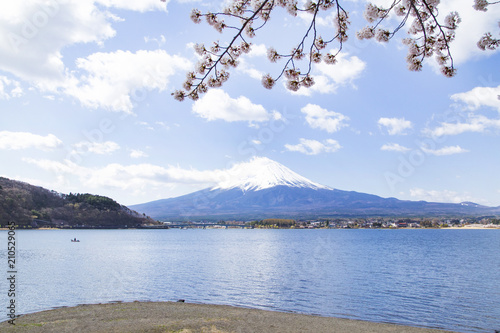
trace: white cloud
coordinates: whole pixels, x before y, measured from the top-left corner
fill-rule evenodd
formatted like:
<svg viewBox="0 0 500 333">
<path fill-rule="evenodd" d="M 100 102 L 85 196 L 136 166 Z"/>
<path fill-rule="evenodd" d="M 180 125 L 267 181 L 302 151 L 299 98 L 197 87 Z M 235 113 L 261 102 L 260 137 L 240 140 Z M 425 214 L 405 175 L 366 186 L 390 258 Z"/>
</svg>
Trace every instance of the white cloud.
<svg viewBox="0 0 500 333">
<path fill-rule="evenodd" d="M 265 45 L 263 44 L 253 44 L 249 53 L 243 56 L 246 57 L 266 57 L 267 55 L 267 49 Z"/>
<path fill-rule="evenodd" d="M 170 129 L 170 126 L 166 123 L 162 121 L 156 121 L 155 124 L 159 126 L 159 127 L 163 129 L 168 130 Z"/>
<path fill-rule="evenodd" d="M 323 75 L 312 75 L 315 83 L 312 87 L 308 88 L 301 87 L 297 92 L 291 92 L 293 95 L 310 96 L 314 93 L 327 94 L 331 94 L 336 92 L 338 86 L 330 80 L 327 76 Z M 286 86 L 286 82 L 284 80 L 283 85 Z"/>
<path fill-rule="evenodd" d="M 23 149 L 34 148 L 42 150 L 51 150 L 56 148 L 62 145 L 62 141 L 52 134 L 44 136 L 26 132 L 20 132 L 0 131 L 0 149 L 11 150 L 18 150 Z"/>
<path fill-rule="evenodd" d="M 292 94 L 297 95 L 309 96 L 315 92 L 325 94 L 335 93 L 338 87 L 345 85 L 350 84 L 354 87 L 353 81 L 359 77 L 366 67 L 366 63 L 364 62 L 356 56 L 350 56 L 346 53 L 340 53 L 337 57 L 337 63 L 332 65 L 322 62 L 318 64 L 314 64 L 313 71 L 313 76 L 315 83 L 312 87 L 308 88 L 301 87 L 297 92 L 291 92 Z M 285 79 L 282 84 L 286 85 Z M 331 52 L 336 52 L 332 50 Z"/>
<path fill-rule="evenodd" d="M 70 45 L 78 43 L 99 43 L 114 36 L 115 32 L 110 23 L 111 17 L 104 11 L 95 6 L 94 1 L 86 0 L 79 1 L 65 0 L 34 0 L 27 2 L 3 2 L 0 17 L 0 70 L 9 72 L 24 80 L 29 81 L 42 90 L 54 90 L 65 81 L 65 67 L 62 60 L 61 50 Z"/>
<path fill-rule="evenodd" d="M 279 114 L 275 112 L 271 113 L 267 112 L 265 108 L 259 104 L 253 104 L 247 97 L 243 96 L 236 98 L 232 98 L 221 89 L 211 89 L 197 101 L 193 105 L 192 109 L 194 113 L 209 121 L 218 120 L 223 120 L 229 122 L 241 121 L 256 122 L 262 122 L 279 117 Z"/>
<path fill-rule="evenodd" d="M 496 129 L 500 129 L 500 119 L 490 119 L 484 116 L 479 116 L 471 115 L 466 122 L 448 123 L 440 123 L 440 126 L 433 129 L 426 128 L 423 132 L 430 136 L 438 137 L 448 135 L 456 135 L 461 134 L 467 132 L 476 132 L 481 133 L 485 131 L 490 128 Z"/>
<path fill-rule="evenodd" d="M 252 78 L 257 80 L 261 80 L 265 73 L 259 70 L 255 69 L 249 61 L 247 61 L 248 58 L 263 57 L 267 57 L 267 47 L 263 44 L 255 44 L 251 46 L 251 49 L 248 54 L 243 54 L 239 59 L 239 64 L 236 70 L 243 73 L 248 75 Z"/>
<path fill-rule="evenodd" d="M 111 153 L 121 148 L 117 143 L 111 141 L 99 142 L 83 141 L 73 145 L 74 150 L 72 153 L 80 154 L 85 153 L 93 153 L 102 155 Z"/>
<path fill-rule="evenodd" d="M 356 56 L 350 56 L 346 53 L 340 53 L 337 57 L 337 63 L 332 65 L 327 64 L 323 62 L 315 65 L 315 68 L 319 70 L 322 74 L 328 77 L 337 85 L 342 85 L 350 83 L 359 76 L 366 67 L 366 63 L 364 62 Z"/>
<path fill-rule="evenodd" d="M 411 122 L 406 120 L 403 118 L 380 118 L 378 121 L 379 126 L 383 126 L 388 129 L 387 130 L 389 135 L 406 135 L 405 130 L 411 128 L 412 126 Z"/>
<path fill-rule="evenodd" d="M 86 43 L 95 43 L 101 46 L 104 41 L 115 36 L 116 32 L 112 27 L 112 23 L 124 20 L 109 12 L 109 8 L 132 10 L 142 12 L 155 10 L 166 11 L 166 2 L 154 0 L 137 1 L 131 0 L 31 0 L 27 2 L 3 2 L 0 14 L 0 69 L 28 82 L 42 91 L 64 92 L 69 85 L 77 85 L 77 80 L 66 66 L 63 60 L 62 50 L 72 45 Z M 83 102 L 90 100 L 86 98 Z"/>
<path fill-rule="evenodd" d="M 85 177 L 89 174 L 87 173 L 88 168 L 82 167 L 75 163 L 71 162 L 66 159 L 64 163 L 46 159 L 42 159 L 24 158 L 23 161 L 30 164 L 33 164 L 44 170 L 52 172 L 56 174 L 69 174 L 80 175 L 81 177 Z"/>
<path fill-rule="evenodd" d="M 443 123 L 438 127 L 432 130 L 425 131 L 432 136 L 437 136 L 437 137 L 445 135 L 456 135 L 461 134 L 465 132 L 483 132 L 485 129 L 485 124 L 478 119 L 474 119 L 469 123 Z"/>
<path fill-rule="evenodd" d="M 291 94 L 295 95 L 310 96 L 313 92 L 324 94 L 328 94 L 336 92 L 337 88 L 343 85 L 352 84 L 354 80 L 358 78 L 365 68 L 367 64 L 355 56 L 350 56 L 346 53 L 342 53 L 337 56 L 337 63 L 333 65 L 329 65 L 324 63 L 313 64 L 313 76 L 315 83 L 311 88 L 302 88 L 295 92 L 287 90 Z M 244 54 L 239 60 L 240 63 L 237 70 L 248 75 L 254 79 L 261 80 L 265 73 L 254 68 L 248 60 L 252 58 L 261 57 L 267 57 L 267 47 L 263 44 L 252 45 L 251 51 L 247 54 Z M 286 86 L 286 80 L 282 79 L 283 86 Z M 330 51 L 335 53 L 335 50 Z"/>
<path fill-rule="evenodd" d="M 470 152 L 468 150 L 464 149 L 457 145 L 458 146 L 448 146 L 438 149 L 429 149 L 425 147 L 421 147 L 422 151 L 426 152 L 425 153 L 437 156 L 440 156 L 458 154 L 468 152 Z"/>
<path fill-rule="evenodd" d="M 350 119 L 343 114 L 332 111 L 329 111 L 317 105 L 313 104 L 308 104 L 302 108 L 301 112 L 305 114 L 307 123 L 313 128 L 321 129 L 331 133 L 338 131 L 343 127 L 349 126 L 344 122 Z"/>
<path fill-rule="evenodd" d="M 130 157 L 133 158 L 137 158 L 148 157 L 148 153 L 147 155 L 144 151 L 133 149 L 130 152 Z"/>
<path fill-rule="evenodd" d="M 168 1 L 163 2 L 155 0 L 143 0 L 139 1 L 133 0 L 97 0 L 98 3 L 104 6 L 109 7 L 114 7 L 114 8 L 130 10 L 141 12 L 151 11 L 155 10 L 166 11 L 166 8 Z"/>
<path fill-rule="evenodd" d="M 240 62 L 238 67 L 237 68 L 238 71 L 243 73 L 246 74 L 252 78 L 256 80 L 261 80 L 265 73 L 254 68 L 243 58 L 240 58 Z"/>
<path fill-rule="evenodd" d="M 145 163 L 141 164 L 123 165 L 115 163 L 98 168 L 83 167 L 69 160 L 65 160 L 61 162 L 52 160 L 25 158 L 24 162 L 35 165 L 44 170 L 55 173 L 62 177 L 75 176 L 80 180 L 83 185 L 92 188 L 110 188 L 135 191 L 141 192 L 142 190 L 154 188 L 160 188 L 177 184 L 192 184 L 197 185 L 216 184 L 226 174 L 226 170 L 218 170 L 200 171 L 193 169 L 185 169 L 173 166 L 165 167 Z"/>
<path fill-rule="evenodd" d="M 384 151 L 391 151 L 402 152 L 406 152 L 410 150 L 411 149 L 400 145 L 396 143 L 390 143 L 388 144 L 384 144 L 380 149 Z"/>
<path fill-rule="evenodd" d="M 160 35 L 160 37 L 159 38 L 151 37 L 148 36 L 144 37 L 144 39 L 145 43 L 149 43 L 152 42 L 157 44 L 159 48 L 160 47 L 162 46 L 166 43 L 166 39 L 164 35 Z"/>
<path fill-rule="evenodd" d="M 323 16 L 317 15 L 316 18 L 316 25 L 329 28 L 334 27 L 335 18 L 337 14 L 337 12 L 336 11 L 332 11 L 329 15 Z M 309 25 L 311 23 L 313 16 L 312 14 L 307 12 L 299 11 L 297 14 L 298 17 L 303 20 L 305 24 Z"/>
<path fill-rule="evenodd" d="M 77 58 L 77 66 L 83 73 L 78 77 L 74 74 L 74 80 L 66 86 L 65 92 L 79 100 L 84 105 L 91 108 L 96 108 L 100 107 L 116 111 L 132 112 L 134 104 L 143 100 L 147 92 L 155 89 L 162 91 L 166 89 L 170 78 L 178 70 L 188 70 L 191 65 L 186 59 L 178 56 L 172 56 L 162 50 L 150 51 L 141 50 L 134 53 L 122 50 L 111 53 L 95 53 L 85 58 Z"/>
<path fill-rule="evenodd" d="M 465 103 L 469 109 L 474 110 L 484 106 L 493 108 L 500 112 L 500 86 L 496 87 L 477 87 L 467 92 L 462 93 L 458 93 L 451 96 L 452 100 Z"/>
<path fill-rule="evenodd" d="M 337 57 L 337 63 L 332 65 L 327 64 L 323 62 L 315 65 L 315 68 L 319 70 L 321 74 L 329 78 L 333 82 L 335 86 L 339 86 L 347 84 L 352 84 L 354 80 L 359 77 L 366 67 L 366 63 L 364 62 L 356 56 L 350 56 L 346 53 L 340 53 Z"/>
<path fill-rule="evenodd" d="M 500 6 L 496 5 L 490 5 L 487 12 L 476 11 L 472 8 L 473 2 L 469 1 L 443 0 L 439 6 L 439 11 L 441 20 L 449 13 L 455 11 L 459 13 L 462 20 L 456 31 L 456 38 L 451 44 L 451 53 L 456 64 L 460 64 L 474 58 L 490 56 L 499 51 L 482 51 L 476 45 L 477 42 L 484 33 L 491 32 L 494 36 L 498 36 L 498 19 L 500 16 Z"/>
<path fill-rule="evenodd" d="M 3 99 L 8 100 L 11 98 L 19 97 L 23 95 L 23 91 L 18 81 L 12 80 L 4 76 L 0 76 L 0 99 Z"/>
<path fill-rule="evenodd" d="M 410 189 L 410 196 L 415 200 L 422 200 L 432 202 L 457 203 L 465 202 L 469 201 L 476 202 L 479 200 L 476 200 L 466 193 L 461 194 L 457 192 L 448 190 L 440 190 L 442 191 L 434 190 L 426 190 L 419 188 Z"/>
<path fill-rule="evenodd" d="M 294 145 L 286 144 L 285 147 L 288 151 L 298 152 L 309 155 L 316 155 L 322 153 L 332 153 L 337 151 L 342 147 L 336 140 L 328 139 L 322 142 L 316 141 L 318 140 L 313 140 L 301 138 L 299 141 L 301 143 Z"/>
<path fill-rule="evenodd" d="M 148 130 L 154 131 L 155 129 L 152 125 L 147 122 L 144 121 L 140 121 L 135 124 L 137 124 Z"/>
</svg>

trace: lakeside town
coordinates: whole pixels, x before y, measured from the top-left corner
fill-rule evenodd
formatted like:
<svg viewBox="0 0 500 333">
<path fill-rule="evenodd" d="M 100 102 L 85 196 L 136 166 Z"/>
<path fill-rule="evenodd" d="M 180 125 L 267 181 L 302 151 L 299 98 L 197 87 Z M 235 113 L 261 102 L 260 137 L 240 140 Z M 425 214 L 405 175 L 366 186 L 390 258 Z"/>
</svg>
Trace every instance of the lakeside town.
<svg viewBox="0 0 500 333">
<path fill-rule="evenodd" d="M 225 221 L 221 220 L 217 222 L 198 221 L 178 222 L 160 222 L 171 228 L 182 228 L 186 229 L 191 228 L 212 229 L 235 228 L 240 228 L 253 229 L 255 228 L 266 229 L 369 229 L 432 228 L 489 228 L 491 229 L 500 228 L 500 219 L 496 217 L 478 217 L 456 218 L 401 218 L 376 217 L 372 218 L 339 218 L 308 220 L 278 219 L 267 219 L 252 221 Z"/>
</svg>

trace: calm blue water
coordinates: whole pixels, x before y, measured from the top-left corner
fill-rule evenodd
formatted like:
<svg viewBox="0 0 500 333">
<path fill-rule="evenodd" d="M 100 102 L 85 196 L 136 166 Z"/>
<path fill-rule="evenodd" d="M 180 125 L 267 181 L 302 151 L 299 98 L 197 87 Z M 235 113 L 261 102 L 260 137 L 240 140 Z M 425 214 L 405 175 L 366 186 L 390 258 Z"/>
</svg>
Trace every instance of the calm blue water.
<svg viewBox="0 0 500 333">
<path fill-rule="evenodd" d="M 446 329 L 462 332 L 492 332 L 500 329 L 500 230 L 98 230 L 18 231 L 17 299 L 19 313 L 27 313 L 56 307 L 99 302 L 144 300 L 165 301 L 184 299 L 188 302 L 221 304 L 395 323 Z M 7 281 L 0 279 L 0 304 L 7 304 Z M 0 252 L 0 267 L 7 267 L 6 250 Z M 0 244 L 5 248 L 7 233 L 3 230 L 0 234 Z M 71 243 L 70 238 L 79 238 L 81 243 Z M 6 313 L 1 315 L 0 320 L 7 320 Z"/>
</svg>

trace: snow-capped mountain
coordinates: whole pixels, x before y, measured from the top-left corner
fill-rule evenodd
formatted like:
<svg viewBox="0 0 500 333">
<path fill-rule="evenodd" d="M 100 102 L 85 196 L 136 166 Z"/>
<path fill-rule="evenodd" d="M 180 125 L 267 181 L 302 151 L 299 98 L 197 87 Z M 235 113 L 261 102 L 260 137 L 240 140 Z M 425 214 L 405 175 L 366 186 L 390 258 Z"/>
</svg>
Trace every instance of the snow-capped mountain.
<svg viewBox="0 0 500 333">
<path fill-rule="evenodd" d="M 247 220 L 269 218 L 310 218 L 344 216 L 382 216 L 469 215 L 492 213 L 494 208 L 465 203 L 459 204 L 437 203 L 421 201 L 405 201 L 392 198 L 384 198 L 374 195 L 350 191 L 339 190 L 313 182 L 282 165 L 267 158 L 255 157 L 248 162 L 238 164 L 219 174 L 219 181 L 212 187 L 179 197 L 167 199 L 131 206 L 135 210 L 161 220 L 216 220 L 221 219 L 230 220 L 234 219 Z"/>
<path fill-rule="evenodd" d="M 255 157 L 250 161 L 245 163 L 241 163 L 228 170 L 226 177 L 210 189 L 213 190 L 226 190 L 239 188 L 244 191 L 252 190 L 256 191 L 278 186 L 285 186 L 293 188 L 330 189 L 329 187 L 313 182 L 306 178 L 294 172 L 283 165 L 265 157 Z"/>
</svg>

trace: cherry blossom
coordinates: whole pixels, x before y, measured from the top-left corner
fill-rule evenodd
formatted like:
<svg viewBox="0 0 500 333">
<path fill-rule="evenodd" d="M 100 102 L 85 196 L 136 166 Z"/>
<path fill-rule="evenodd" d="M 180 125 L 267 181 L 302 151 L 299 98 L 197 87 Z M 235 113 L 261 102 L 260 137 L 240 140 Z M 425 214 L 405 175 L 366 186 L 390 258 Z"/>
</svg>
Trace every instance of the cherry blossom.
<svg viewBox="0 0 500 333">
<path fill-rule="evenodd" d="M 486 32 L 477 43 L 477 46 L 482 50 L 494 50 L 500 46 L 500 39 L 495 39 L 490 32 Z M 488 5 L 496 4 L 500 4 L 500 1 L 493 2 L 489 2 L 485 0 L 475 0 L 475 4 L 474 4 L 473 8 L 477 10 L 486 12 L 488 9 Z M 500 29 L 500 20 L 498 23 Z"/>
<path fill-rule="evenodd" d="M 408 31 L 410 38 L 406 38 L 403 42 L 408 46 L 407 62 L 409 71 L 420 71 L 423 66 L 423 62 L 425 58 L 434 56 L 441 67 L 441 72 L 448 77 L 455 75 L 456 71 L 450 49 L 450 43 L 455 39 L 455 32 L 461 20 L 457 12 L 453 12 L 447 15 L 442 23 L 438 19 L 438 10 L 439 0 L 395 0 L 390 7 L 385 8 L 376 6 L 372 4 L 368 4 L 365 11 L 365 17 L 369 23 L 373 24 L 362 29 L 356 36 L 360 39 L 369 39 L 374 37 L 379 42 L 388 42 L 410 19 L 411 21 Z M 391 11 L 395 12 L 397 16 L 402 17 L 400 24 L 393 30 L 379 28 Z"/>
<path fill-rule="evenodd" d="M 200 58 L 194 71 L 188 73 L 182 89 L 172 93 L 174 98 L 181 101 L 187 98 L 195 100 L 210 88 L 220 87 L 229 77 L 228 69 L 238 66 L 240 57 L 250 51 L 252 45 L 247 39 L 252 38 L 264 27 L 273 14 L 274 9 L 281 7 L 293 17 L 305 12 L 310 21 L 302 36 L 295 40 L 295 44 L 289 53 L 279 51 L 272 47 L 267 50 L 267 59 L 283 68 L 275 75 L 267 74 L 262 77 L 262 85 L 267 89 L 273 88 L 276 82 L 284 76 L 288 90 L 296 91 L 302 87 L 308 88 L 315 84 L 312 74 L 313 65 L 323 62 L 332 66 L 337 62 L 337 58 L 349 36 L 349 14 L 342 6 L 340 0 L 309 0 L 305 2 L 294 0 L 228 0 L 224 9 L 219 12 L 203 12 L 194 8 L 190 15 L 191 20 L 197 24 L 204 20 L 217 31 L 222 32 L 227 30 L 234 31 L 232 39 L 223 43 L 215 42 L 210 48 L 202 44 L 195 44 L 193 48 Z M 368 3 L 363 14 L 369 25 L 356 32 L 357 39 L 374 39 L 378 42 L 388 42 L 408 23 L 408 37 L 402 40 L 409 50 L 406 58 L 409 70 L 414 71 L 422 70 L 425 58 L 433 57 L 440 66 L 442 74 L 448 77 L 454 76 L 456 72 L 449 44 L 455 39 L 455 32 L 461 21 L 457 12 L 449 13 L 443 20 L 438 11 L 440 0 L 393 0 L 392 5 L 385 7 Z M 321 26 L 316 23 L 322 12 L 332 12 L 334 29 L 329 29 L 319 34 Z M 486 33 L 477 44 L 482 50 L 498 48 L 500 42 L 490 33 Z M 500 1 L 475 0 L 474 9 L 485 12 L 489 5 L 500 3 Z M 399 25 L 387 27 L 383 26 L 392 11 L 399 20 Z M 295 36 L 286 36 L 293 45 Z"/>
</svg>

